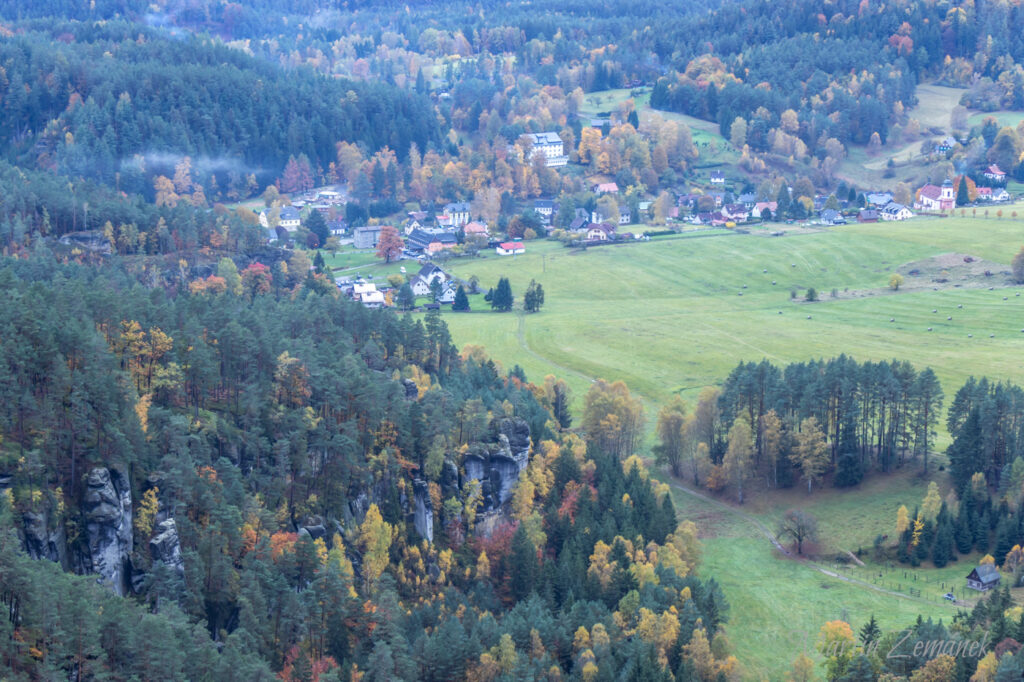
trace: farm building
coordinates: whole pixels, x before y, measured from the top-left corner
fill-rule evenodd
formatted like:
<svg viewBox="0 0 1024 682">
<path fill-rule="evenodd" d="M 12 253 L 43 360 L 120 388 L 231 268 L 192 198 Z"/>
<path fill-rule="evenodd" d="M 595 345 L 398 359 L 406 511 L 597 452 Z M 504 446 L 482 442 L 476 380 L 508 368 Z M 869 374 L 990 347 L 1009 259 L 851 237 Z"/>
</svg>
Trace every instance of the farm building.
<svg viewBox="0 0 1024 682">
<path fill-rule="evenodd" d="M 890 202 L 878 213 L 882 221 L 901 221 L 915 217 L 913 212 L 904 205 L 894 202 Z"/>
<path fill-rule="evenodd" d="M 981 564 L 971 571 L 972 572 L 966 578 L 968 587 L 979 591 L 986 591 L 999 585 L 1001 578 L 999 571 L 993 564 Z"/>
<path fill-rule="evenodd" d="M 525 253 L 525 246 L 520 242 L 502 242 L 496 248 L 496 253 L 499 255 L 513 255 Z"/>
</svg>

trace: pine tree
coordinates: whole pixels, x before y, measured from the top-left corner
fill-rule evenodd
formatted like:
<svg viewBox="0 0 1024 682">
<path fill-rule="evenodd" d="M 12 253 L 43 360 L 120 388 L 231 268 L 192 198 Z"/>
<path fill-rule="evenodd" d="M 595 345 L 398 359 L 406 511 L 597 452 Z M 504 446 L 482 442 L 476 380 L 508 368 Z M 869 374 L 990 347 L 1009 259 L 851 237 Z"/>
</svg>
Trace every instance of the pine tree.
<svg viewBox="0 0 1024 682">
<path fill-rule="evenodd" d="M 940 524 L 936 532 L 932 550 L 932 559 L 936 567 L 941 568 L 953 559 L 953 532 L 950 523 L 947 521 Z"/>
<path fill-rule="evenodd" d="M 524 310 L 527 312 L 538 312 L 544 302 L 544 293 L 541 285 L 532 280 L 531 281 L 524 296 Z"/>
<path fill-rule="evenodd" d="M 837 470 L 833 482 L 835 487 L 850 487 L 860 483 L 864 474 L 856 438 L 856 424 L 852 418 L 844 421 L 842 432 L 840 437 L 839 450 L 837 458 Z"/>
<path fill-rule="evenodd" d="M 491 304 L 492 309 L 501 312 L 506 312 L 512 309 L 514 301 L 509 281 L 507 278 L 502 277 L 492 295 Z"/>
<path fill-rule="evenodd" d="M 468 299 L 463 286 L 459 285 L 457 289 L 452 307 L 452 311 L 469 311 L 470 307 Z"/>
<path fill-rule="evenodd" d="M 537 565 L 536 548 L 529 538 L 524 524 L 520 523 L 512 539 L 509 560 L 509 584 L 511 595 L 516 602 L 526 598 L 534 588 L 538 569 Z"/>
<path fill-rule="evenodd" d="M 982 450 L 982 434 L 979 411 L 976 406 L 969 413 L 966 420 L 955 437 L 954 441 L 946 451 L 950 462 L 950 473 L 957 490 L 963 490 L 973 474 L 978 471 L 983 472 L 985 468 L 979 456 Z"/>
<path fill-rule="evenodd" d="M 966 180 L 966 176 L 961 176 L 958 185 L 956 200 L 956 206 L 959 207 L 965 206 L 970 203 L 968 189 Z"/>
<path fill-rule="evenodd" d="M 961 503 L 957 518 L 954 527 L 954 539 L 957 552 L 961 554 L 966 554 L 970 552 L 972 547 L 973 541 L 970 524 L 969 509 L 968 499 L 964 499 Z"/>
<path fill-rule="evenodd" d="M 862 627 L 859 633 L 859 637 L 861 641 L 866 647 L 878 639 L 882 635 L 881 630 L 876 621 L 874 614 L 872 614 L 869 621 Z"/>
</svg>

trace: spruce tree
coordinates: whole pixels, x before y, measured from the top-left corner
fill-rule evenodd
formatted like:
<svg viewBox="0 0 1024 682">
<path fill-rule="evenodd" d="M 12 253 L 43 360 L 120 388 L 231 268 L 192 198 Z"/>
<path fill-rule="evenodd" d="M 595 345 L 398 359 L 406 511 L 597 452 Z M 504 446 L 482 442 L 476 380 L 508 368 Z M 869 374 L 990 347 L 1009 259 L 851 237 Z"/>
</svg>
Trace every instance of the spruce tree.
<svg viewBox="0 0 1024 682">
<path fill-rule="evenodd" d="M 932 558 L 935 566 L 940 568 L 945 566 L 953 557 L 952 547 L 953 545 L 953 534 L 950 523 L 941 523 L 936 533 L 932 551 Z"/>
<path fill-rule="evenodd" d="M 512 309 L 514 301 L 509 281 L 507 278 L 502 277 L 493 293 L 491 301 L 492 309 L 501 312 L 506 312 Z"/>
<path fill-rule="evenodd" d="M 973 542 L 973 537 L 971 531 L 969 515 L 966 510 L 967 504 L 961 503 L 959 513 L 954 526 L 954 539 L 957 552 L 961 554 L 965 554 L 970 553 Z"/>
<path fill-rule="evenodd" d="M 456 292 L 452 308 L 453 311 L 469 311 L 470 309 L 468 298 L 462 285 L 459 285 Z"/>
<path fill-rule="evenodd" d="M 970 203 L 966 179 L 966 176 L 961 176 L 957 192 L 956 201 L 956 206 L 960 207 L 965 206 Z"/>
<path fill-rule="evenodd" d="M 520 523 L 512 539 L 509 560 L 510 588 L 513 599 L 518 602 L 528 596 L 533 589 L 538 570 L 536 555 L 536 548 L 528 536 L 524 525 Z"/>
<path fill-rule="evenodd" d="M 956 490 L 963 490 L 969 482 L 972 475 L 983 468 L 978 456 L 981 452 L 982 436 L 979 412 L 978 408 L 972 408 L 966 420 L 947 450 L 947 455 L 950 462 L 950 471 Z"/>
</svg>

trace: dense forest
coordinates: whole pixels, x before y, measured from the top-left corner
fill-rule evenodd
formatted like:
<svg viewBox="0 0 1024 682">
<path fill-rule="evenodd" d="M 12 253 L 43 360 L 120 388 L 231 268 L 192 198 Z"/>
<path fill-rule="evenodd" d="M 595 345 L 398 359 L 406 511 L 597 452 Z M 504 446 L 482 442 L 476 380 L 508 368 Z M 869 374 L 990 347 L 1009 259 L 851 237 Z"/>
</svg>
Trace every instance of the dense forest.
<svg viewBox="0 0 1024 682">
<path fill-rule="evenodd" d="M 347 303 L 312 277 L 283 289 L 259 262 L 240 270 L 226 258 L 214 276 L 224 287 L 198 286 L 174 295 L 141 285 L 113 262 L 101 268 L 58 264 L 38 252 L 34 258 L 4 263 L 0 281 L 11 303 L 0 313 L 3 456 L 2 600 L 9 606 L 1 654 L 13 680 L 57 673 L 82 679 L 150 677 L 155 669 L 166 679 L 308 679 L 311 669 L 324 680 L 362 670 L 371 679 L 653 679 L 682 670 L 737 671 L 722 632 L 729 606 L 713 579 L 698 579 L 699 548 L 693 523 L 678 523 L 666 486 L 652 485 L 642 464 L 563 431 L 564 383 L 528 384 L 518 369 L 505 373 L 482 354 L 459 356 L 438 316 L 416 320 Z M 77 573 L 98 572 L 104 589 L 42 567 L 17 549 Z M 103 616 L 82 614 L 99 602 Z"/>
</svg>

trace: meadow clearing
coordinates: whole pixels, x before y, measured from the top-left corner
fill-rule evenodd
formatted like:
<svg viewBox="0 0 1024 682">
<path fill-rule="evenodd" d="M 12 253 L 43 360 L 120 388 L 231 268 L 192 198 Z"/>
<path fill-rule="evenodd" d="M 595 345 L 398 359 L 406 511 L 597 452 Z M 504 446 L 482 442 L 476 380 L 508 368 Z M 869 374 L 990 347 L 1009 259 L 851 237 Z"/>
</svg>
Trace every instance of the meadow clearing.
<svg viewBox="0 0 1024 682">
<path fill-rule="evenodd" d="M 481 295 L 470 296 L 473 313 L 443 314 L 457 345 L 480 344 L 507 368 L 518 363 L 535 382 L 552 373 L 567 379 L 575 392 L 577 412 L 592 378 L 621 379 L 644 398 L 651 423 L 660 404 L 676 392 L 692 402 L 703 386 L 719 384 L 738 362 L 768 359 L 779 364 L 846 353 L 860 360 L 904 359 L 936 370 L 948 399 L 972 373 L 1024 383 L 1024 288 L 1010 282 L 1008 263 L 1024 242 L 1024 221 L 957 217 L 800 230 L 775 238 L 769 230 L 694 232 L 637 243 L 570 251 L 552 242 L 529 242 L 524 256 L 453 260 L 445 266 L 460 278 L 478 277 L 485 290 L 505 275 L 519 298 L 532 278 L 543 284 L 547 300 L 540 314 L 492 313 Z M 697 521 L 705 548 L 704 569 L 721 582 L 736 612 L 748 615 L 728 631 L 748 668 L 779 679 L 806 642 L 827 619 L 846 618 L 857 628 L 874 613 L 884 628 L 902 628 L 920 615 L 949 620 L 957 608 L 941 598 L 951 588 L 963 597 L 962 580 L 978 556 L 963 557 L 944 569 L 874 565 L 869 553 L 874 537 L 893 532 L 897 507 L 921 502 L 929 480 L 938 481 L 944 495 L 949 487 L 944 472 L 922 479 L 915 462 L 893 476 L 873 476 L 852 490 L 824 488 L 809 494 L 802 488 L 763 492 L 737 508 L 729 496 L 710 501 L 685 489 L 685 482 L 674 482 L 673 494 L 681 515 Z M 766 539 L 786 509 L 799 506 L 818 516 L 821 538 L 814 563 L 783 558 Z M 860 550 L 867 567 L 831 564 L 837 553 Z M 888 288 L 889 277 L 902 272 L 905 283 L 898 292 Z M 818 290 L 819 302 L 804 301 L 808 286 Z M 374 268 L 382 274 L 398 270 L 394 265 Z M 852 581 L 823 574 L 824 568 Z"/>
</svg>

